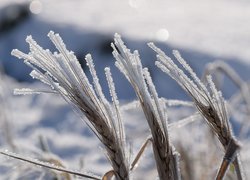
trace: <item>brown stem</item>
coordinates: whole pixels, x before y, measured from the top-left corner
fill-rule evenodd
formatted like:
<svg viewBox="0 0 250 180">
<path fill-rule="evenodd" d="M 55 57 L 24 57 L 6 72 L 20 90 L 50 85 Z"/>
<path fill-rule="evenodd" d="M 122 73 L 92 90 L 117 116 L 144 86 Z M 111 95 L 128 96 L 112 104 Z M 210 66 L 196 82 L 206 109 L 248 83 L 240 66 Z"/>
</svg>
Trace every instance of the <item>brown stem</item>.
<svg viewBox="0 0 250 180">
<path fill-rule="evenodd" d="M 240 147 L 234 139 L 231 139 L 226 150 L 226 153 L 225 154 L 219 170 L 216 177 L 216 180 L 222 180 L 225 175 L 226 172 L 231 162 L 233 162 L 237 154 L 237 151 L 239 148 Z"/>
<path fill-rule="evenodd" d="M 242 173 L 242 169 L 240 165 L 239 155 L 237 153 L 237 155 L 233 163 L 235 168 L 236 173 L 238 180 L 244 180 L 244 177 Z"/>
<path fill-rule="evenodd" d="M 132 171 L 136 165 L 137 165 L 140 158 L 144 152 L 146 148 L 149 143 L 152 143 L 152 137 L 147 138 L 146 140 L 140 149 L 135 158 L 131 164 L 130 171 Z"/>
<path fill-rule="evenodd" d="M 223 160 L 223 161 L 220 167 L 219 171 L 217 175 L 216 180 L 222 180 L 225 175 L 225 174 L 230 163 L 229 161 Z"/>
</svg>

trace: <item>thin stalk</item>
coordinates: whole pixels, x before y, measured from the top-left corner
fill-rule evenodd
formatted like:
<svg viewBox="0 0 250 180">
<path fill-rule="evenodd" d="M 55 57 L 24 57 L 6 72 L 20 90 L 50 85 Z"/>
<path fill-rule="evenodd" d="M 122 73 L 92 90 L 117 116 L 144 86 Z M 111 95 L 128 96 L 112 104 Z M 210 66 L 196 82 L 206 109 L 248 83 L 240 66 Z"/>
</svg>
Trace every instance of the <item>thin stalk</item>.
<svg viewBox="0 0 250 180">
<path fill-rule="evenodd" d="M 228 147 L 225 154 L 221 165 L 219 170 L 217 174 L 216 180 L 222 180 L 225 175 L 226 172 L 229 166 L 234 160 L 237 154 L 237 150 L 238 150 L 240 146 L 232 139 L 233 140 L 230 140 Z"/>
<path fill-rule="evenodd" d="M 77 176 L 81 177 L 86 178 L 97 180 L 102 180 L 98 177 L 93 175 L 89 175 L 85 174 L 75 171 L 66 169 L 61 167 L 55 166 L 55 165 L 43 162 L 32 159 L 32 160 L 28 158 L 20 157 L 22 156 L 12 153 L 8 152 L 0 151 L 0 154 L 2 154 L 9 157 L 26 162 L 39 166 L 46 168 L 51 169 L 62 172 L 71 174 Z"/>
<path fill-rule="evenodd" d="M 235 168 L 235 170 L 238 180 L 243 180 L 244 179 L 244 175 L 242 173 L 242 166 L 241 168 L 240 164 L 239 156 L 238 153 L 233 163 Z"/>
</svg>

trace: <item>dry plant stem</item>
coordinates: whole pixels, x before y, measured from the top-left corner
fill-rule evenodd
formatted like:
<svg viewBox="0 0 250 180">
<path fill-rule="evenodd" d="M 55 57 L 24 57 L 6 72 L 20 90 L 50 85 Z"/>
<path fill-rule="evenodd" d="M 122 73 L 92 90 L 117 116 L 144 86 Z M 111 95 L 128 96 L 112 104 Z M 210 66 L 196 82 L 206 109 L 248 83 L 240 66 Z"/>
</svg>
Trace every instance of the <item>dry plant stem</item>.
<svg viewBox="0 0 250 180">
<path fill-rule="evenodd" d="M 116 60 L 116 65 L 122 73 L 123 73 L 134 89 L 138 98 L 143 111 L 151 131 L 152 137 L 152 142 L 154 155 L 159 177 L 159 179 L 163 180 L 167 179 L 171 180 L 175 180 L 179 178 L 179 170 L 175 151 L 170 143 L 169 138 L 167 124 L 167 118 L 164 110 L 164 105 L 160 101 L 149 73 L 146 68 L 143 69 L 139 55 L 138 50 L 131 53 L 129 49 L 125 46 L 121 38 L 118 34 L 115 34 L 114 42 L 115 43 L 111 45 L 113 49 L 113 55 Z"/>
<path fill-rule="evenodd" d="M 243 173 L 242 168 L 240 164 L 240 161 L 239 156 L 240 158 L 239 154 L 237 154 L 235 160 L 233 162 L 235 169 L 238 180 L 244 180 L 245 178 Z"/>
<path fill-rule="evenodd" d="M 224 177 L 230 163 L 231 162 L 229 162 L 225 160 L 224 159 L 221 165 L 218 173 L 216 177 L 216 180 L 222 180 Z"/>
<path fill-rule="evenodd" d="M 180 128 L 192 123 L 197 121 L 197 120 L 201 119 L 200 113 L 199 112 L 195 112 L 195 113 L 187 117 L 177 121 L 177 122 L 170 123 L 168 127 L 169 127 L 169 131 L 174 130 L 176 128 Z"/>
<path fill-rule="evenodd" d="M 47 141 L 43 135 L 39 135 L 39 141 L 40 147 L 43 152 L 51 152 Z"/>
<path fill-rule="evenodd" d="M 211 76 L 207 76 L 208 85 L 210 89 L 207 88 L 200 80 L 192 69 L 181 56 L 178 51 L 172 51 L 176 59 L 182 66 L 187 74 L 180 68 L 175 64 L 173 60 L 169 57 L 160 49 L 156 47 L 152 42 L 148 44 L 157 54 L 157 59 L 156 64 L 162 71 L 166 73 L 176 81 L 192 98 L 196 106 L 199 111 L 203 116 L 209 126 L 216 135 L 226 151 L 231 141 L 237 142 L 232 135 L 232 131 L 229 123 L 225 101 L 223 97 L 221 92 L 217 90 L 212 80 Z"/>
<path fill-rule="evenodd" d="M 185 149 L 181 143 L 178 143 L 178 151 L 181 155 L 181 159 L 180 164 L 182 165 L 180 165 L 182 170 L 181 173 L 182 179 L 189 180 L 193 180 L 195 176 L 194 174 L 195 170 L 194 172 L 193 168 L 194 170 L 192 160 L 189 156 L 189 152 Z"/>
<path fill-rule="evenodd" d="M 155 158 L 157 168 L 159 177 L 159 179 L 163 180 L 167 179 L 172 180 L 177 180 L 179 176 L 175 176 L 179 174 L 178 170 L 180 169 L 176 167 L 177 163 L 175 161 L 177 160 L 174 155 L 174 152 L 172 148 L 169 144 L 169 142 L 166 138 L 158 123 L 155 115 L 149 105 L 144 103 L 145 102 L 142 98 L 140 101 L 141 101 L 142 107 L 145 115 L 148 120 L 149 125 L 151 130 L 153 150 Z"/>
<path fill-rule="evenodd" d="M 50 86 L 51 90 L 46 91 L 59 94 L 68 103 L 74 107 L 73 110 L 77 112 L 80 116 L 87 124 L 99 139 L 104 146 L 108 158 L 113 168 L 117 180 L 129 180 L 129 164 L 127 156 L 125 134 L 121 118 L 118 99 L 116 96 L 114 84 L 109 68 L 105 68 L 105 72 L 110 90 L 110 92 L 113 102 L 113 107 L 107 100 L 104 95 L 90 54 L 86 55 L 86 61 L 94 84 L 90 83 L 78 60 L 72 51 L 67 50 L 66 46 L 60 36 L 51 31 L 48 35 L 50 39 L 54 44 L 58 51 L 53 53 L 48 50 L 45 50 L 34 41 L 32 37 L 28 36 L 26 40 L 30 47 L 30 52 L 26 54 L 16 49 L 12 51 L 12 55 L 24 60 L 25 64 L 32 68 L 34 70 L 29 74 L 34 78 Z M 31 94 L 35 92 L 34 90 L 27 89 L 15 90 L 16 94 Z M 44 91 L 36 91 L 39 93 Z"/>
<path fill-rule="evenodd" d="M 117 142 L 113 141 L 115 140 L 115 136 L 113 132 L 107 125 L 99 122 L 99 117 L 95 117 L 96 113 L 97 112 L 90 112 L 86 114 L 87 118 L 92 119 L 92 122 L 96 124 L 95 125 L 96 131 L 102 134 L 102 143 L 103 143 L 108 155 L 108 157 L 112 166 L 114 169 L 114 170 L 117 180 L 124 180 L 129 179 L 129 174 L 127 170 L 127 167 L 125 163 L 125 160 L 120 157 L 123 157 L 123 153 L 119 146 L 117 146 Z"/>
<path fill-rule="evenodd" d="M 235 158 L 237 155 L 237 150 L 239 149 L 239 145 L 232 139 L 229 144 L 225 154 L 221 165 L 219 170 L 217 174 L 216 180 L 220 180 L 223 179 L 224 176 L 231 162 L 233 162 Z"/>
<path fill-rule="evenodd" d="M 223 72 L 226 76 L 230 78 L 235 85 L 240 89 L 243 98 L 244 98 L 246 105 L 247 103 L 247 108 L 250 115 L 250 103 L 249 92 L 250 90 L 248 86 L 232 68 L 227 64 L 223 62 L 219 61 L 219 62 L 212 63 L 207 66 L 204 74 L 203 75 L 202 79 L 205 80 L 205 78 L 204 77 L 209 74 L 213 74 L 217 71 Z"/>
<path fill-rule="evenodd" d="M 173 179 L 176 180 L 181 180 L 181 175 L 180 170 L 179 166 L 180 167 L 179 161 L 181 160 L 179 160 L 180 154 L 176 152 L 175 152 L 172 157 L 174 159 L 172 160 L 171 160 L 170 165 L 173 166 L 173 173 L 172 171 L 173 175 Z M 171 163 L 172 161 L 173 163 L 172 165 Z"/>
<path fill-rule="evenodd" d="M 152 137 L 148 138 L 147 139 L 142 146 L 137 154 L 135 158 L 131 164 L 130 171 L 132 171 L 137 165 L 139 161 L 139 160 L 146 148 L 149 143 L 152 143 Z"/>
<path fill-rule="evenodd" d="M 249 94 L 250 90 L 248 86 L 233 69 L 227 64 L 221 61 L 213 63 L 212 63 L 207 66 L 205 70 L 205 72 L 202 77 L 203 81 L 205 80 L 206 75 L 215 73 L 218 71 L 223 72 L 226 76 L 230 78 L 235 85 L 239 88 L 242 96 L 247 106 L 246 106 L 249 116 L 250 114 L 250 101 Z M 241 180 L 243 179 L 242 171 L 240 166 L 239 165 L 239 161 L 238 154 L 233 162 L 238 179 Z M 243 123 L 240 128 L 240 132 L 241 134 L 243 127 Z"/>
<path fill-rule="evenodd" d="M 46 163 L 37 161 L 35 160 L 33 160 L 26 158 L 20 156 L 12 153 L 1 151 L 0 150 L 0 154 L 2 154 L 9 157 L 26 162 L 39 166 L 46 168 L 51 169 L 65 173 L 68 173 L 79 177 L 91 179 L 97 180 L 101 180 L 100 178 L 93 175 L 89 175 L 74 171 L 59 167 L 55 166 L 51 164 Z"/>
<path fill-rule="evenodd" d="M 202 80 L 205 80 L 205 76 L 208 74 L 213 74 L 217 72 L 218 71 L 223 72 L 226 76 L 230 78 L 235 85 L 239 88 L 242 96 L 247 106 L 246 107 L 248 112 L 248 116 L 250 116 L 250 99 L 249 97 L 250 89 L 247 83 L 245 83 L 235 71 L 227 64 L 221 61 L 213 63 L 211 63 L 206 66 L 205 72 L 202 77 Z M 242 132 L 243 127 L 243 122 L 240 128 L 240 137 Z"/>
<path fill-rule="evenodd" d="M 115 174 L 114 170 L 111 170 L 107 172 L 103 175 L 102 180 L 112 180 L 112 178 Z"/>
</svg>

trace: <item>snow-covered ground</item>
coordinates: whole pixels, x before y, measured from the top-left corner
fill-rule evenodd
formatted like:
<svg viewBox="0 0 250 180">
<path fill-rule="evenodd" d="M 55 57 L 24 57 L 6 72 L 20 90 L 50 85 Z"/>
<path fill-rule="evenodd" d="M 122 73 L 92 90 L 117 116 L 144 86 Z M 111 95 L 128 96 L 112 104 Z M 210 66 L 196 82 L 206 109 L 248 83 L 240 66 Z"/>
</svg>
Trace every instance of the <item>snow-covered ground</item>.
<svg viewBox="0 0 250 180">
<path fill-rule="evenodd" d="M 13 28 L 0 33 L 0 59 L 5 71 L 9 77 L 5 77 L 1 85 L 3 92 L 1 96 L 3 100 L 2 107 L 3 112 L 1 133 L 6 135 L 6 119 L 9 127 L 7 131 L 12 137 L 16 152 L 32 157 L 41 156 L 42 152 L 40 147 L 39 136 L 47 139 L 50 151 L 60 157 L 71 169 L 81 169 L 101 175 L 111 168 L 101 148 L 98 140 L 85 124 L 60 97 L 49 95 L 13 96 L 12 92 L 14 88 L 25 87 L 30 87 L 34 88 L 42 86 L 39 82 L 29 83 L 33 81 L 29 76 L 30 69 L 23 64 L 23 62 L 10 55 L 11 50 L 16 48 L 28 53 L 28 46 L 25 40 L 26 36 L 31 34 L 35 40 L 45 48 L 54 49 L 53 45 L 46 36 L 50 30 L 60 33 L 68 49 L 72 50 L 83 63 L 83 68 L 87 69 L 84 63 L 84 56 L 88 53 L 92 54 L 101 83 L 108 97 L 108 90 L 103 68 L 110 65 L 116 87 L 118 96 L 125 104 L 135 98 L 133 90 L 115 66 L 110 47 L 115 32 L 121 34 L 129 48 L 139 50 L 144 65 L 148 67 L 151 73 L 157 89 L 160 96 L 173 99 L 188 99 L 187 95 L 180 89 L 176 83 L 155 67 L 155 53 L 145 44 L 150 41 L 156 42 L 170 57 L 172 49 L 178 49 L 186 60 L 201 77 L 206 63 L 219 59 L 224 60 L 234 68 L 244 80 L 248 81 L 250 73 L 250 2 L 246 0 L 199 0 L 176 1 L 150 0 L 127 0 L 123 1 L 109 0 L 105 1 L 99 0 L 53 0 L 42 0 L 40 1 L 32 1 L 32 5 L 28 6 L 33 12 Z M 136 109 L 124 111 L 126 130 L 135 153 L 149 134 L 147 125 L 141 112 Z M 145 179 L 155 179 L 157 175 L 154 165 L 150 147 L 135 172 L 135 179 L 142 179 L 141 174 L 145 174 Z M 192 111 L 184 109 L 170 109 L 170 118 L 177 120 L 189 115 Z M 173 140 L 178 139 L 178 132 L 185 142 L 187 152 L 191 146 L 185 138 L 188 137 L 188 130 L 173 130 Z M 12 3 L 26 3 L 30 1 L 18 0 L 0 0 L 0 20 L 5 12 L 3 8 Z M 223 93 L 226 98 L 230 97 L 236 90 L 232 83 L 227 83 L 223 89 Z M 245 158 L 244 164 L 249 165 L 248 149 L 249 141 L 245 138 L 243 151 Z M 1 144 L 3 148 L 11 149 L 7 144 L 4 138 L 1 138 Z M 0 156 L 1 164 L 8 165 L 10 160 Z M 21 168 L 15 160 L 11 173 Z M 199 142 L 198 137 L 205 136 L 194 130 L 198 138 L 189 143 Z M 206 145 L 200 145 L 198 149 L 206 148 Z M 24 175 L 18 179 L 27 179 Z M 250 167 L 245 167 L 249 174 Z M 4 173 L 3 178 L 8 178 Z M 197 128 L 197 124 L 192 128 Z M 196 150 L 190 156 L 194 155 Z"/>
</svg>

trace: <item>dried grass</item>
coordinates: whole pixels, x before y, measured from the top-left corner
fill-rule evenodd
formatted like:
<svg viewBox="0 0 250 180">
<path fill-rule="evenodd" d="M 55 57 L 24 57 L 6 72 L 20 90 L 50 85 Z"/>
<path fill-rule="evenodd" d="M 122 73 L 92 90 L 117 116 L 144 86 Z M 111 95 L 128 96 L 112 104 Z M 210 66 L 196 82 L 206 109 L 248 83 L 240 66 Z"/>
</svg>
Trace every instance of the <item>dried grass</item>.
<svg viewBox="0 0 250 180">
<path fill-rule="evenodd" d="M 158 97 L 157 93 L 149 73 L 146 68 L 143 69 L 139 55 L 137 51 L 130 53 L 130 50 L 126 48 L 126 47 L 118 34 L 116 34 L 114 40 L 114 44 L 112 44 L 113 50 L 114 48 L 113 54 L 116 59 L 116 65 L 119 69 L 125 76 L 128 80 L 134 89 L 137 96 L 139 100 L 151 131 L 152 137 L 152 141 L 154 154 L 160 180 L 168 179 L 171 180 L 175 180 L 180 178 L 179 172 L 178 161 L 178 155 L 171 143 L 169 138 L 168 131 L 167 117 L 164 110 L 164 105 Z"/>
<path fill-rule="evenodd" d="M 87 64 L 93 78 L 94 90 L 73 53 L 67 50 L 65 45 L 59 35 L 51 31 L 48 35 L 51 40 L 59 51 L 53 54 L 50 51 L 42 49 L 29 35 L 26 40 L 30 46 L 30 53 L 26 54 L 17 50 L 13 50 L 12 54 L 19 58 L 24 59 L 26 64 L 32 68 L 31 76 L 50 86 L 52 89 L 47 91 L 56 93 L 62 96 L 65 100 L 67 102 L 72 105 L 79 114 L 81 116 L 85 115 L 89 121 L 86 122 L 102 143 L 106 150 L 107 156 L 113 168 L 114 174 L 118 180 L 122 179 L 125 180 L 129 179 L 129 168 L 124 131 L 118 106 L 119 104 L 114 92 L 115 91 L 110 72 L 106 71 L 107 78 L 111 91 L 111 96 L 113 97 L 115 110 L 113 110 L 110 104 L 104 96 L 94 67 L 93 61 L 90 55 L 86 56 Z M 24 90 L 16 90 L 17 93 L 29 94 L 30 92 L 34 92 L 34 90 L 22 89 Z M 39 94 L 42 90 L 36 90 Z"/>
<path fill-rule="evenodd" d="M 178 51 L 172 51 L 176 59 L 183 67 L 191 77 L 190 78 L 174 63 L 172 59 L 167 56 L 163 51 L 156 47 L 153 43 L 149 43 L 149 45 L 157 54 L 157 60 L 156 65 L 164 72 L 171 76 L 192 98 L 199 112 L 201 113 L 212 130 L 217 136 L 219 140 L 223 146 L 226 153 L 217 175 L 217 179 L 222 179 L 230 163 L 234 161 L 234 162 L 238 177 L 238 179 L 243 179 L 242 175 L 238 165 L 237 151 L 240 147 L 239 144 L 233 135 L 228 118 L 227 109 L 226 104 L 222 96 L 222 93 L 216 89 L 211 76 L 207 76 L 207 80 L 210 88 L 210 92 L 193 71 L 191 68 L 181 56 Z"/>
<path fill-rule="evenodd" d="M 174 56 L 184 69 L 179 68 L 176 63 L 161 50 L 151 43 L 148 44 L 157 54 L 157 58 L 156 65 L 164 72 L 173 78 L 191 97 L 193 102 L 188 102 L 159 98 L 153 82 L 147 69 L 142 66 L 138 51 L 131 52 L 124 44 L 120 36 L 116 34 L 112 46 L 113 50 L 113 55 L 116 60 L 116 65 L 133 87 L 138 99 L 139 100 L 125 106 L 121 109 L 119 103 L 111 73 L 109 68 L 105 68 L 105 72 L 112 99 L 112 103 L 108 102 L 103 93 L 94 65 L 91 55 L 86 55 L 86 61 L 93 79 L 93 83 L 90 83 L 73 53 L 67 50 L 65 45 L 59 35 L 50 32 L 48 36 L 55 45 L 59 52 L 53 53 L 40 47 L 29 35 L 26 40 L 30 46 L 30 53 L 26 54 L 17 50 L 13 50 L 12 54 L 19 58 L 24 59 L 24 62 L 33 69 L 31 76 L 50 86 L 50 89 L 40 90 L 27 89 L 15 90 L 15 94 L 50 93 L 59 94 L 67 102 L 74 107 L 74 110 L 81 116 L 86 116 L 88 120 L 86 122 L 99 139 L 106 151 L 107 158 L 109 159 L 113 169 L 105 173 L 102 178 L 104 180 L 111 180 L 114 175 L 117 180 L 127 180 L 131 178 L 130 175 L 135 168 L 148 144 L 152 143 L 154 157 L 159 177 L 159 179 L 164 180 L 192 179 L 197 178 L 195 173 L 191 173 L 196 169 L 191 164 L 194 160 L 189 152 L 187 152 L 182 144 L 177 144 L 180 151 L 181 159 L 181 163 L 179 163 L 179 154 L 175 149 L 171 140 L 170 135 L 176 128 L 180 128 L 198 119 L 201 115 L 206 121 L 211 131 L 216 135 L 224 150 L 224 156 L 221 165 L 213 164 L 209 166 L 219 167 L 216 175 L 216 179 L 222 179 L 227 176 L 229 179 L 235 177 L 231 172 L 227 173 L 228 166 L 233 162 L 237 176 L 239 180 L 244 179 L 243 170 L 240 163 L 238 152 L 240 148 L 239 144 L 233 134 L 229 120 L 227 111 L 228 107 L 226 102 L 222 96 L 221 92 L 217 90 L 210 74 L 220 70 L 230 77 L 235 84 L 240 88 L 241 94 L 249 111 L 249 107 L 250 102 L 248 97 L 249 89 L 248 85 L 228 66 L 222 63 L 213 64 L 208 67 L 203 78 L 207 83 L 206 85 L 200 80 L 192 69 L 181 56 L 178 51 L 173 51 Z M 132 162 L 130 162 L 123 122 L 122 110 L 131 108 L 135 106 L 142 109 L 149 127 L 151 135 L 142 146 Z M 63 172 L 70 179 L 70 174 L 76 175 L 87 178 L 100 179 L 100 177 L 72 171 L 65 168 L 59 160 L 55 159 L 47 159 L 48 164 L 8 152 L 0 151 L 0 153 L 17 159 L 52 169 Z M 166 106 L 173 106 L 178 105 L 191 107 L 195 106 L 199 113 L 196 112 L 176 123 L 168 123 L 168 118 Z M 43 150 L 47 152 L 49 148 L 41 138 L 41 146 Z M 58 166 L 54 166 L 55 163 L 59 163 Z M 212 173 L 206 173 L 211 177 Z M 210 155 L 214 158 L 219 156 Z"/>
</svg>

